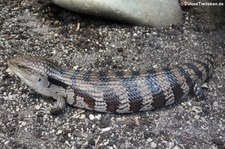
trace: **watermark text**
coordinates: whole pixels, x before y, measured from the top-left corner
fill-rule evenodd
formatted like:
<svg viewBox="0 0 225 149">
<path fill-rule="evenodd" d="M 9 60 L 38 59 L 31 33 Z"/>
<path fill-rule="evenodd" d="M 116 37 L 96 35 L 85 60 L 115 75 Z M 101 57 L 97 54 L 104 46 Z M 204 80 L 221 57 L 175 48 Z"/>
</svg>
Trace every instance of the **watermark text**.
<svg viewBox="0 0 225 149">
<path fill-rule="evenodd" d="M 222 2 L 189 2 L 183 1 L 185 2 L 181 2 L 181 6 L 224 6 L 224 3 Z"/>
</svg>

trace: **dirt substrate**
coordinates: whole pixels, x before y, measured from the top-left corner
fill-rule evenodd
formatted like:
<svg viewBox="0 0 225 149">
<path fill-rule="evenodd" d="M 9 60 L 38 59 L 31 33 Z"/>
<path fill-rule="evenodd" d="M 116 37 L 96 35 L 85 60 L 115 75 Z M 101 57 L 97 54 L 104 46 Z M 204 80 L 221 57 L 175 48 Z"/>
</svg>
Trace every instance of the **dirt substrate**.
<svg viewBox="0 0 225 149">
<path fill-rule="evenodd" d="M 129 149 L 134 148 L 178 148 L 225 148 L 225 55 L 225 27 L 222 21 L 224 8 L 219 9 L 211 7 L 206 9 L 201 7 L 192 8 L 184 10 L 184 20 L 183 25 L 160 28 L 139 27 L 88 16 L 72 13 L 47 2 L 31 2 L 26 0 L 8 1 L 0 0 L 0 144 L 1 148 L 103 148 L 114 149 L 125 148 Z M 193 58 L 197 59 L 199 54 L 204 52 L 204 48 L 210 48 L 217 53 L 215 68 L 212 76 L 209 81 L 206 93 L 207 100 L 198 101 L 193 97 L 189 96 L 182 102 L 158 110 L 127 115 L 113 114 L 106 114 L 82 110 L 67 106 L 64 112 L 57 116 L 47 115 L 39 115 L 38 110 L 50 107 L 54 101 L 35 93 L 24 84 L 16 77 L 8 74 L 6 60 L 17 55 L 37 55 L 46 57 L 56 62 L 61 66 L 67 68 L 98 71 L 107 69 L 124 70 L 131 69 L 136 70 L 176 64 L 188 61 Z"/>
</svg>

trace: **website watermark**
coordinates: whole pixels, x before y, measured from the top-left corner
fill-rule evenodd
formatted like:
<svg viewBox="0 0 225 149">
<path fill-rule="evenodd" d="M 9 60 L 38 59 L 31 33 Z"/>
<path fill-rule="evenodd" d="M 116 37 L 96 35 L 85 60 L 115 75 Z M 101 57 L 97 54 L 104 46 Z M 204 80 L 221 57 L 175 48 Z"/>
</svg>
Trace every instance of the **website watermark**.
<svg viewBox="0 0 225 149">
<path fill-rule="evenodd" d="M 181 6 L 224 6 L 224 3 L 222 2 L 191 2 L 183 1 L 179 4 L 181 4 Z"/>
</svg>

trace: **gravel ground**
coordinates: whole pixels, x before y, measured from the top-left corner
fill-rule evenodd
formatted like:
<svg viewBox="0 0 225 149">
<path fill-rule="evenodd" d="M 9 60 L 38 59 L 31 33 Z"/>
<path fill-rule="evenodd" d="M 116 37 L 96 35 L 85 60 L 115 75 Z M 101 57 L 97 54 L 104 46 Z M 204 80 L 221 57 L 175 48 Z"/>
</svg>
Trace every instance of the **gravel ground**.
<svg viewBox="0 0 225 149">
<path fill-rule="evenodd" d="M 134 148 L 172 148 L 176 149 L 185 148 L 201 148 L 208 149 L 225 148 L 225 62 L 225 27 L 222 20 L 225 9 L 217 10 L 197 8 L 188 9 L 184 10 L 184 25 L 159 28 L 139 27 L 73 13 L 43 1 L 14 0 L 0 0 L 0 106 L 0 147 L 5 148 L 103 148 L 114 149 L 125 148 L 129 149 Z M 38 114 L 39 108 L 49 108 L 55 101 L 35 93 L 7 70 L 6 60 L 17 55 L 40 55 L 56 61 L 60 66 L 76 69 L 89 69 L 96 71 L 107 69 L 143 69 L 168 65 L 175 65 L 193 58 L 198 58 L 199 54 L 203 52 L 205 48 L 211 48 L 217 55 L 215 70 L 209 81 L 206 92 L 207 100 L 197 102 L 194 97 L 189 96 L 184 101 L 158 110 L 134 114 L 123 115 L 115 114 L 106 114 L 78 109 L 68 106 L 62 114 L 55 116 Z"/>
</svg>

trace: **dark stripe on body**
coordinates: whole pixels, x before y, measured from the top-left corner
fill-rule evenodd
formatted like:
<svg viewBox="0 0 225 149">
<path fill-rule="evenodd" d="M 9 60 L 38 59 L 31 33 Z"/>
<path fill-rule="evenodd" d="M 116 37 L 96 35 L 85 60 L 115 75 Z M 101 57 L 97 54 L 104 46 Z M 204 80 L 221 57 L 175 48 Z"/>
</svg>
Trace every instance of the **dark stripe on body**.
<svg viewBox="0 0 225 149">
<path fill-rule="evenodd" d="M 106 93 L 104 92 L 103 98 L 106 103 L 107 107 L 106 106 L 107 110 L 107 111 L 112 112 L 116 112 L 117 108 L 118 110 L 119 104 L 120 104 L 118 100 L 119 98 L 119 97 L 116 93 L 111 91 L 110 93 Z"/>
<path fill-rule="evenodd" d="M 138 79 L 138 77 L 130 76 L 132 77 L 124 78 L 121 79 L 122 81 L 123 86 L 126 88 L 126 93 L 127 91 L 128 98 L 130 102 L 129 105 L 130 103 L 130 110 L 134 112 L 136 112 L 140 110 L 142 106 L 142 102 L 141 101 L 143 100 L 140 90 L 141 90 L 135 82 L 136 79 Z"/>
<path fill-rule="evenodd" d="M 108 73 L 105 71 L 100 71 L 98 75 L 99 76 L 99 80 L 102 82 L 109 82 L 110 80 L 108 76 Z"/>
<path fill-rule="evenodd" d="M 123 77 L 124 76 L 124 72 L 122 71 L 116 71 L 115 74 L 116 77 L 119 78 Z"/>
<path fill-rule="evenodd" d="M 54 83 L 54 85 L 63 87 L 65 90 L 69 85 L 66 84 L 62 81 L 56 79 L 48 76 L 47 78 L 50 84 L 49 84 L 48 88 L 50 88 L 52 83 L 53 85 Z"/>
<path fill-rule="evenodd" d="M 182 84 L 179 84 L 177 79 L 175 75 L 171 72 L 171 69 L 167 68 L 162 69 L 165 71 L 165 75 L 167 78 L 169 82 L 171 87 L 172 87 L 172 89 L 174 96 L 175 100 L 182 99 L 180 98 L 184 95 L 183 90 L 181 87 Z"/>
<path fill-rule="evenodd" d="M 208 73 L 210 73 L 210 69 L 208 64 L 203 61 L 197 60 L 195 60 L 195 62 L 201 65 L 205 68 L 207 75 L 206 74 L 207 78 L 208 78 L 210 74 Z"/>
<path fill-rule="evenodd" d="M 153 70 L 150 70 L 151 72 L 152 73 L 147 76 L 146 77 L 146 82 L 147 80 L 146 84 L 148 85 L 148 88 L 152 94 L 153 98 L 153 101 L 152 106 L 155 108 L 159 108 L 165 106 L 166 102 L 167 102 L 165 98 L 165 94 L 164 96 L 161 86 L 158 84 L 160 84 L 157 79 L 156 76 L 156 75 Z"/>
<path fill-rule="evenodd" d="M 112 112 L 116 112 L 116 111 L 118 108 L 120 103 L 119 102 L 119 97 L 118 92 L 117 94 L 115 90 L 114 92 L 114 88 L 109 86 L 108 84 L 107 86 L 107 83 L 100 83 L 95 85 L 96 89 L 102 91 L 103 95 L 102 99 L 103 97 L 103 99 L 106 104 L 106 111 Z M 100 101 L 95 101 L 98 102 Z"/>
<path fill-rule="evenodd" d="M 72 75 L 70 79 L 72 80 L 72 87 L 73 89 L 77 89 L 76 81 L 77 79 L 78 74 L 79 76 L 79 71 L 75 71 Z"/>
<path fill-rule="evenodd" d="M 147 72 L 146 73 L 149 75 L 152 75 L 150 74 L 155 75 L 158 71 L 154 69 L 153 69 L 149 69 L 145 71 Z"/>
<path fill-rule="evenodd" d="M 137 77 L 140 76 L 140 71 L 132 71 L 131 73 L 133 77 Z"/>
<path fill-rule="evenodd" d="M 199 80 L 200 79 L 201 81 L 202 77 L 203 74 L 202 73 L 198 68 L 199 67 L 197 67 L 192 63 L 186 63 L 185 65 L 189 66 L 187 67 L 193 70 L 195 74 L 196 78 L 197 76 Z"/>
<path fill-rule="evenodd" d="M 90 109 L 94 110 L 95 106 L 95 99 L 94 99 L 90 96 L 87 94 L 83 94 L 75 90 L 74 93 L 75 98 L 74 99 L 74 105 L 75 105 L 77 101 L 76 98 L 78 96 L 82 97 L 83 99 L 84 97 L 83 101 L 87 104 Z"/>
<path fill-rule="evenodd" d="M 192 80 L 191 75 L 192 74 L 189 74 L 187 70 L 185 70 L 182 66 L 178 66 L 177 69 L 178 72 L 185 77 L 187 85 L 188 85 L 190 90 L 193 88 L 193 81 L 195 80 Z"/>
<path fill-rule="evenodd" d="M 87 82 L 91 81 L 90 80 L 90 77 L 92 73 L 92 71 L 88 71 L 84 73 L 83 76 L 83 80 Z"/>
</svg>

